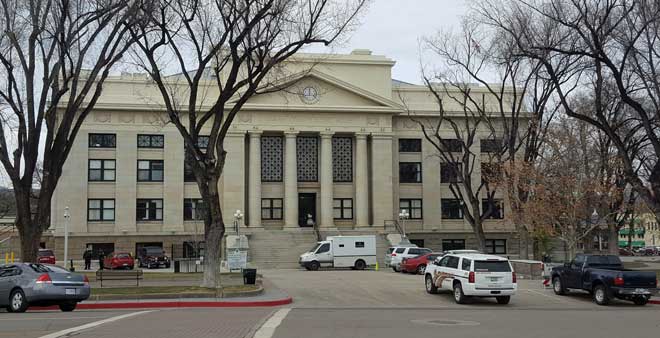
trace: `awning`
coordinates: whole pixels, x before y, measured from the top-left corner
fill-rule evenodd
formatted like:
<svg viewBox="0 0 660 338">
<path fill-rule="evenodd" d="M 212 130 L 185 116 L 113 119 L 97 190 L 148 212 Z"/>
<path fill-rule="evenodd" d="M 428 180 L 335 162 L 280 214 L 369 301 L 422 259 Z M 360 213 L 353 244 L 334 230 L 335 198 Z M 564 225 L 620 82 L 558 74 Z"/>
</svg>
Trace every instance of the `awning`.
<svg viewBox="0 0 660 338">
<path fill-rule="evenodd" d="M 635 228 L 633 233 L 636 235 L 638 235 L 643 236 L 645 233 L 645 229 L 643 228 Z M 625 236 L 629 235 L 630 231 L 630 229 L 628 228 L 624 228 L 619 231 L 619 235 Z"/>
<path fill-rule="evenodd" d="M 632 241 L 632 246 L 635 247 L 644 247 L 645 245 L 645 241 Z M 619 241 L 619 247 L 627 247 L 628 245 L 628 241 Z"/>
</svg>

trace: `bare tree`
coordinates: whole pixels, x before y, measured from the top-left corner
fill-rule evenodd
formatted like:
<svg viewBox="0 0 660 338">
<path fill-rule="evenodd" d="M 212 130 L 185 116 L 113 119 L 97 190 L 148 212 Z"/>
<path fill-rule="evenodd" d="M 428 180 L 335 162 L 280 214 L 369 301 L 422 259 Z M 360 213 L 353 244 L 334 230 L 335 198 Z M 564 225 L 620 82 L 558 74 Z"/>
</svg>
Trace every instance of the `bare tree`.
<svg viewBox="0 0 660 338">
<path fill-rule="evenodd" d="M 212 1 L 168 0 L 147 11 L 154 13 L 148 23 L 137 27 L 133 31 L 134 37 L 145 36 L 138 41 L 135 56 L 138 65 L 149 74 L 161 94 L 168 119 L 182 135 L 189 160 L 202 198 L 207 206 L 204 231 L 206 244 L 205 267 L 203 286 L 217 287 L 221 243 L 225 230 L 220 203 L 219 179 L 223 171 L 226 155 L 224 141 L 236 115 L 250 98 L 259 93 L 283 89 L 283 63 L 304 47 L 313 44 L 330 44 L 355 23 L 355 18 L 365 6 L 366 0 L 344 1 L 320 0 L 246 0 Z"/>
<path fill-rule="evenodd" d="M 52 196 L 62 172 L 62 168 L 82 123 L 94 106 L 102 90 L 102 86 L 112 67 L 122 56 L 130 44 L 126 27 L 138 17 L 136 7 L 139 1 L 121 0 L 1 0 L 0 5 L 0 21 L 3 31 L 0 41 L 0 92 L 2 120 L 0 127 L 0 160 L 12 184 L 17 211 L 16 223 L 21 239 L 23 261 L 35 261 L 43 229 L 48 228 Z M 34 179 L 39 160 L 43 161 L 43 174 L 39 189 L 34 190 Z"/>
</svg>

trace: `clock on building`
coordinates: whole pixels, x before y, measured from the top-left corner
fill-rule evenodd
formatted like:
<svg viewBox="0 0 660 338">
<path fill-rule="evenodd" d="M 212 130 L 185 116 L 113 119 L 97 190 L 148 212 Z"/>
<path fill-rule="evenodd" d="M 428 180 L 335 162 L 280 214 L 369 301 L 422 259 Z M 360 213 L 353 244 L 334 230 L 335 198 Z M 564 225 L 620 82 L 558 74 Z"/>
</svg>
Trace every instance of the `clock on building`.
<svg viewBox="0 0 660 338">
<path fill-rule="evenodd" d="M 316 87 L 312 86 L 308 86 L 303 88 L 300 94 L 301 99 L 304 103 L 311 104 L 318 102 L 320 98 L 319 90 Z"/>
</svg>

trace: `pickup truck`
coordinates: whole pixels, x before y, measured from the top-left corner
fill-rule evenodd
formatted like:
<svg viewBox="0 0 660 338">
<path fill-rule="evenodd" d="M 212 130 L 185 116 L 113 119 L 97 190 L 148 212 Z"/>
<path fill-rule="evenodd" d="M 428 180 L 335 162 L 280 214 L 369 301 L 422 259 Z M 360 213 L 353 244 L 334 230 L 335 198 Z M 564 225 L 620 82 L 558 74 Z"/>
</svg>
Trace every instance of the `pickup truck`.
<svg viewBox="0 0 660 338">
<path fill-rule="evenodd" d="M 653 294 L 657 294 L 657 279 L 654 271 L 636 271 L 625 269 L 619 257 L 614 255 L 596 255 L 578 254 L 572 261 L 552 269 L 551 274 L 554 292 L 559 295 L 564 295 L 571 289 L 587 291 L 592 294 L 594 302 L 600 305 L 607 305 L 614 298 L 631 301 L 638 305 L 645 305 Z"/>
</svg>

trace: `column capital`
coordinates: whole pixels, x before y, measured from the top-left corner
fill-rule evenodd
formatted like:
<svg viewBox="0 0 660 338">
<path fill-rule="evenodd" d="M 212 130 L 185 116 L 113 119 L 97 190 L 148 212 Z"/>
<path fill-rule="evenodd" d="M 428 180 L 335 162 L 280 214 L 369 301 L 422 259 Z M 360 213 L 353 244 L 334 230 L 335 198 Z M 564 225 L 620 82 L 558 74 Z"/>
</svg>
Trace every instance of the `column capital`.
<svg viewBox="0 0 660 338">
<path fill-rule="evenodd" d="M 245 136 L 246 132 L 245 130 L 229 130 L 226 135 L 228 137 L 241 137 Z"/>
<path fill-rule="evenodd" d="M 256 138 L 260 136 L 264 132 L 261 130 L 249 130 L 248 133 L 250 136 L 251 137 Z"/>
<path fill-rule="evenodd" d="M 295 138 L 299 133 L 299 131 L 294 131 L 290 130 L 288 131 L 284 131 L 284 133 L 285 137 L 290 138 Z"/>
<path fill-rule="evenodd" d="M 393 135 L 388 133 L 375 133 L 371 135 L 373 139 L 386 140 L 391 140 L 393 137 Z"/>
<path fill-rule="evenodd" d="M 356 132 L 355 135 L 356 139 L 366 139 L 369 135 L 369 133 L 363 132 Z"/>
<path fill-rule="evenodd" d="M 321 138 L 331 138 L 333 137 L 335 133 L 332 131 L 322 131 L 318 134 L 320 134 Z"/>
</svg>

